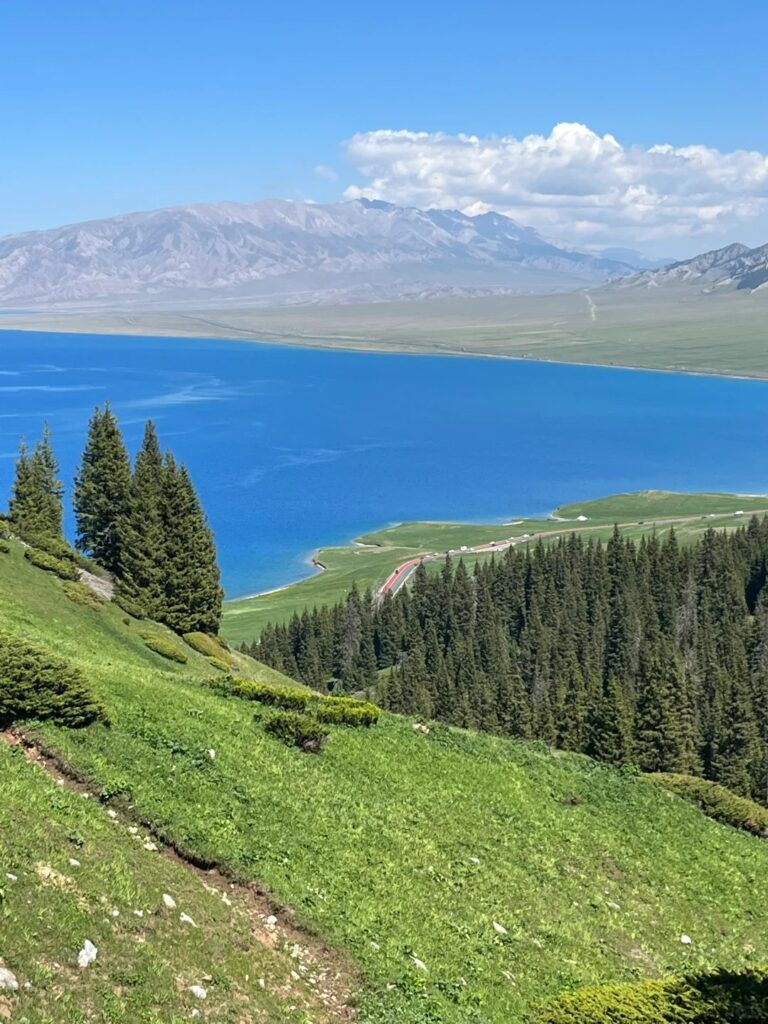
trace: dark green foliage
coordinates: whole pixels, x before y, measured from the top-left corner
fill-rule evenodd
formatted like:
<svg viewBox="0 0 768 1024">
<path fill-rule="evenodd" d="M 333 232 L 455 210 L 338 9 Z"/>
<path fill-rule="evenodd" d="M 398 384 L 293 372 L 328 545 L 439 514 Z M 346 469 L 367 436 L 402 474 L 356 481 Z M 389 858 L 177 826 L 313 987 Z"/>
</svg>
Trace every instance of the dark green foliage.
<svg viewBox="0 0 768 1024">
<path fill-rule="evenodd" d="M 32 547 L 60 560 L 67 561 L 74 563 L 78 561 L 77 555 L 66 541 L 61 538 L 50 536 L 43 534 L 33 534 L 24 536 L 25 541 Z"/>
<path fill-rule="evenodd" d="M 73 563 L 53 556 L 35 548 L 26 548 L 23 555 L 30 563 L 39 568 L 55 574 L 64 580 L 73 581 L 79 580 L 79 571 Z"/>
<path fill-rule="evenodd" d="M 142 634 L 142 638 L 145 644 L 149 649 L 167 659 L 182 664 L 188 663 L 188 655 L 183 651 L 171 640 L 167 637 L 158 634 L 150 633 Z"/>
<path fill-rule="evenodd" d="M 581 989 L 561 996 L 533 1017 L 534 1024 L 734 1024 L 738 1021 L 764 1021 L 768 1019 L 768 970 L 760 968 L 737 972 L 723 970 L 686 976 L 679 979 L 648 980 L 634 983 L 599 986 Z"/>
<path fill-rule="evenodd" d="M 264 724 L 264 729 L 289 746 L 295 746 L 308 753 L 319 753 L 328 740 L 329 732 L 315 717 L 305 714 L 282 710 L 274 712 Z"/>
<path fill-rule="evenodd" d="M 164 581 L 163 605 L 159 619 L 178 633 L 200 632 L 214 634 L 218 631 L 223 598 L 213 536 L 188 473 L 184 467 L 178 467 L 169 454 L 164 460 L 164 481 L 161 510 L 165 546 L 163 563 Z"/>
<path fill-rule="evenodd" d="M 230 692 L 235 696 L 272 706 L 292 710 L 305 710 L 313 697 L 311 691 L 298 688 L 282 687 L 246 680 L 234 679 L 230 685 Z"/>
<path fill-rule="evenodd" d="M 232 664 L 221 657 L 206 656 L 206 660 L 215 668 L 223 672 L 228 673 Z"/>
<path fill-rule="evenodd" d="M 367 690 L 388 710 L 517 738 L 532 738 L 616 764 L 637 764 L 641 770 L 701 774 L 749 797 L 765 798 L 768 753 L 768 520 L 753 519 L 748 526 L 729 533 L 706 532 L 698 543 L 681 548 L 673 534 L 631 542 L 615 531 L 606 545 L 575 534 L 547 546 L 511 548 L 501 557 L 477 563 L 472 574 L 449 559 L 437 574 L 418 567 L 411 586 L 379 601 L 354 590 L 337 606 L 303 612 L 284 625 L 267 625 L 257 643 L 242 646 L 245 652 L 316 689 Z"/>
<path fill-rule="evenodd" d="M 77 548 L 90 555 L 110 572 L 119 576 L 122 568 L 122 523 L 128 512 L 131 481 L 130 461 L 115 417 L 107 403 L 103 409 L 96 408 L 90 422 L 86 444 L 75 480 L 74 503 L 77 525 Z"/>
<path fill-rule="evenodd" d="M 65 594 L 69 600 L 76 604 L 88 607 L 95 611 L 102 611 L 104 607 L 104 603 L 85 583 L 66 580 L 63 585 L 63 589 Z"/>
<path fill-rule="evenodd" d="M 9 508 L 9 522 L 14 531 L 22 538 L 29 541 L 33 538 L 62 538 L 63 507 L 62 502 L 63 486 L 58 479 L 58 465 L 52 448 L 50 432 L 46 423 L 43 436 L 30 456 L 24 440 L 21 444 Z"/>
<path fill-rule="evenodd" d="M 65 660 L 40 647 L 0 630 L 0 724 L 5 725 L 27 719 L 50 719 L 58 724 L 70 727 L 84 726 L 96 721 L 107 721 L 107 716 L 104 707 L 94 695 L 88 682 L 79 670 Z"/>
<path fill-rule="evenodd" d="M 718 821 L 763 837 L 768 839 L 768 810 L 751 800 L 737 795 L 723 786 L 697 777 L 670 773 L 658 773 L 647 776 L 651 779 L 677 795 L 694 803 L 708 816 Z"/>
<path fill-rule="evenodd" d="M 0 540 L 0 553 L 5 554 L 9 554 L 11 549 L 9 544 L 5 540 Z"/>
</svg>

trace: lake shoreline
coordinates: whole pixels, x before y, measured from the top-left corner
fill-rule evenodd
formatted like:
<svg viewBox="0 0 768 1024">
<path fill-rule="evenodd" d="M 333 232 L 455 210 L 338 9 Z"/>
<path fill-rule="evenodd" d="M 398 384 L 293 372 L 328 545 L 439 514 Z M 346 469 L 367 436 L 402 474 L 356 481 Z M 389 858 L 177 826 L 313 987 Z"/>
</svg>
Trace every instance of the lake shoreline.
<svg viewBox="0 0 768 1024">
<path fill-rule="evenodd" d="M 533 364 L 604 369 L 638 373 L 647 373 L 741 381 L 768 382 L 768 371 L 752 371 L 660 366 L 593 360 L 572 360 L 539 356 L 526 356 L 494 352 L 471 351 L 433 346 L 415 347 L 407 344 L 347 339 L 348 343 L 290 335 L 256 337 L 249 332 L 220 335 L 197 333 L 181 334 L 174 332 L 138 330 L 120 329 L 118 324 L 100 329 L 84 329 L 47 325 L 42 329 L 25 321 L 21 324 L 7 324 L 0 321 L 0 334 L 18 332 L 57 336 L 69 334 L 83 337 L 148 338 L 171 342 L 183 342 L 187 341 L 241 343 L 262 346 L 272 346 L 313 351 L 325 351 L 364 355 L 462 358 Z"/>
</svg>

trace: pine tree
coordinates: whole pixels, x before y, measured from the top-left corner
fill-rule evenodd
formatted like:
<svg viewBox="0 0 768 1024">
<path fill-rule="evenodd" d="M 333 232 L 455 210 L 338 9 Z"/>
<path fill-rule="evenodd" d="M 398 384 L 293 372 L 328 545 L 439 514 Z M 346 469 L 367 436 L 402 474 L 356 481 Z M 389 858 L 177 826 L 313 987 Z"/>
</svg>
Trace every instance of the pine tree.
<svg viewBox="0 0 768 1024">
<path fill-rule="evenodd" d="M 142 446 L 137 456 L 129 490 L 127 511 L 119 523 L 120 539 L 120 578 L 118 582 L 118 592 L 125 606 L 149 618 L 162 619 L 164 602 L 165 559 L 166 555 L 162 515 L 162 502 L 164 479 L 163 461 L 154 425 L 150 420 L 146 425 Z"/>
<path fill-rule="evenodd" d="M 178 633 L 199 631 L 216 635 L 220 622 L 223 597 L 213 536 L 186 468 L 177 466 L 170 453 L 164 459 L 161 511 L 165 548 L 165 578 L 162 621 Z"/>
<path fill-rule="evenodd" d="M 130 461 L 115 417 L 107 403 L 102 411 L 97 407 L 90 422 L 86 444 L 75 480 L 74 503 L 77 525 L 77 547 L 89 554 L 106 569 L 119 577 L 121 570 L 121 525 L 129 514 L 131 477 Z"/>
<path fill-rule="evenodd" d="M 63 540 L 63 485 L 58 479 L 58 465 L 53 451 L 49 427 L 45 423 L 42 437 L 31 455 L 22 439 L 9 509 L 9 517 L 14 528 L 19 535 L 29 541 L 48 539 Z"/>
</svg>

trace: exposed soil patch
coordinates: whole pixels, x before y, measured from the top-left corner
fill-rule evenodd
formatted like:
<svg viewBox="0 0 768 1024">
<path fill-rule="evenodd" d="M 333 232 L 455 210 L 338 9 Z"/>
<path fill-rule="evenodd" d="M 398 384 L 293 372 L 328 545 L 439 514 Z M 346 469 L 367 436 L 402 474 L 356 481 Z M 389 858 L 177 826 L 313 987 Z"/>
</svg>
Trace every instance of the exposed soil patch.
<svg viewBox="0 0 768 1024">
<path fill-rule="evenodd" d="M 318 938 L 296 924 L 292 910 L 275 902 L 257 883 L 247 883 L 230 878 L 215 866 L 198 863 L 153 832 L 148 822 L 131 816 L 130 811 L 104 805 L 104 812 L 120 827 L 126 827 L 134 839 L 143 844 L 148 853 L 166 857 L 196 875 L 206 890 L 219 898 L 245 919 L 243 923 L 258 942 L 267 948 L 287 951 L 294 966 L 278 994 L 288 999 L 300 999 L 309 987 L 313 1002 L 329 1021 L 351 1022 L 356 1018 L 351 1002 L 361 983 L 357 969 L 344 955 L 325 946 Z M 96 801 L 100 800 L 100 794 L 68 769 L 65 763 L 51 752 L 42 750 L 17 730 L 7 729 L 0 732 L 0 741 L 10 746 L 22 747 L 27 760 L 40 766 L 60 785 Z"/>
</svg>

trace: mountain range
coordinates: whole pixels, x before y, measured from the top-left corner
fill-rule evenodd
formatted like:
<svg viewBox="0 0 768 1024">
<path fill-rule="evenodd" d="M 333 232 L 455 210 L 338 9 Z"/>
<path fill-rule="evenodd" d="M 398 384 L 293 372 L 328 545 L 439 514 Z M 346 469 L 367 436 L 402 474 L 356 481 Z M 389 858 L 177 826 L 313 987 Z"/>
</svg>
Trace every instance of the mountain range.
<svg viewBox="0 0 768 1024">
<path fill-rule="evenodd" d="M 455 211 L 423 210 L 364 199 L 325 205 L 269 200 L 246 205 L 227 202 L 161 209 L 0 238 L 0 304 L 7 307 L 172 306 L 177 303 L 263 305 L 415 298 L 442 295 L 524 294 L 563 291 L 597 284 L 632 273 L 639 265 L 564 248 L 546 240 L 537 232 L 495 212 L 472 216 Z"/>
<path fill-rule="evenodd" d="M 716 250 L 712 250 L 687 260 L 675 262 L 663 268 L 647 270 L 612 283 L 611 287 L 633 288 L 642 287 L 650 288 L 680 285 L 692 286 L 703 292 L 728 291 L 756 291 L 768 287 L 768 244 L 753 248 L 738 243 L 734 243 Z"/>
</svg>

